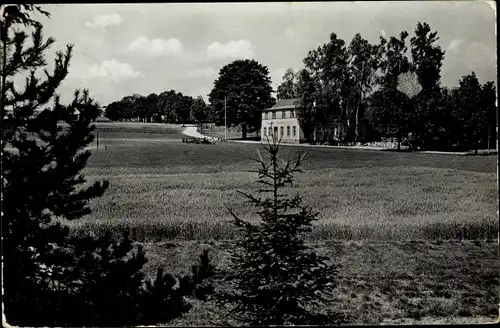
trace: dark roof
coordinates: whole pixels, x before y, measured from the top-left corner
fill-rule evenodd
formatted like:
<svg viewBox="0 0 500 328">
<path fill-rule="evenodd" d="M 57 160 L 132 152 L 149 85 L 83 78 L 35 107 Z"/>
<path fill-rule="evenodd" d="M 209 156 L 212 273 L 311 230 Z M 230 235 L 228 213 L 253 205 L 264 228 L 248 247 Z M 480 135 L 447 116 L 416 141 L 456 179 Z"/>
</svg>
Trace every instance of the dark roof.
<svg viewBox="0 0 500 328">
<path fill-rule="evenodd" d="M 282 99 L 278 100 L 276 104 L 271 108 L 264 109 L 263 111 L 276 110 L 288 109 L 292 109 L 295 108 L 295 103 L 300 99 L 298 98 L 295 98 L 291 99 Z"/>
</svg>

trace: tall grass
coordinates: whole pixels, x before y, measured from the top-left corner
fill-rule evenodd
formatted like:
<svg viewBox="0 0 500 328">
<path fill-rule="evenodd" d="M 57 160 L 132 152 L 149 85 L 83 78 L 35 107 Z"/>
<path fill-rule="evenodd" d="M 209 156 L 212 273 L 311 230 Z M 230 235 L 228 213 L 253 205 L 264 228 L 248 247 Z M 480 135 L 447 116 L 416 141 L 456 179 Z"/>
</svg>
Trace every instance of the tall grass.
<svg viewBox="0 0 500 328">
<path fill-rule="evenodd" d="M 336 240 L 341 241 L 355 240 L 378 241 L 429 240 L 475 240 L 492 241 L 497 239 L 498 233 L 498 221 L 493 220 L 488 222 L 473 222 L 461 223 L 453 222 L 443 223 L 437 222 L 422 226 L 407 225 L 398 227 L 389 225 L 371 224 L 353 226 L 345 224 L 330 223 L 326 224 L 317 224 L 306 237 L 311 242 Z M 110 230 L 114 236 L 119 236 L 125 231 L 129 231 L 134 240 L 141 242 L 204 240 L 231 240 L 241 232 L 227 222 L 214 222 L 178 221 L 174 222 L 170 221 L 119 221 L 115 222 L 107 221 L 86 221 L 76 223 L 64 223 L 70 226 L 72 235 L 77 236 L 100 236 Z"/>
<path fill-rule="evenodd" d="M 305 173 L 297 175 L 296 185 L 287 191 L 291 193 L 300 192 L 306 204 L 320 212 L 320 220 L 308 237 L 313 240 L 332 239 L 398 240 L 409 239 L 495 239 L 498 232 L 496 174 L 495 161 L 488 157 L 432 156 L 425 154 L 404 154 L 375 152 L 326 150 L 320 149 L 312 152 L 305 166 Z M 105 195 L 91 203 L 93 213 L 79 222 L 69 223 L 74 234 L 99 234 L 108 229 L 117 232 L 129 229 L 138 240 L 232 239 L 238 232 L 225 222 L 231 218 L 224 205 L 230 205 L 244 219 L 257 220 L 252 207 L 235 194 L 236 190 L 251 192 L 255 190 L 256 175 L 247 171 L 254 168 L 249 158 L 254 156 L 256 146 L 228 144 L 212 146 L 168 143 L 160 145 L 145 144 L 94 151 L 85 173 L 90 182 L 108 178 L 110 186 Z M 296 150 L 285 147 L 283 157 L 291 157 Z"/>
<path fill-rule="evenodd" d="M 124 231 L 130 232 L 133 240 L 141 242 L 154 241 L 174 241 L 197 240 L 206 240 L 210 239 L 217 240 L 225 240 L 234 238 L 238 232 L 229 225 L 222 222 L 210 223 L 192 222 L 172 222 L 152 221 L 132 222 L 128 221 L 106 222 L 87 221 L 76 223 L 64 223 L 71 227 L 71 234 L 74 236 L 101 236 L 110 231 L 114 237 L 122 235 Z"/>
</svg>

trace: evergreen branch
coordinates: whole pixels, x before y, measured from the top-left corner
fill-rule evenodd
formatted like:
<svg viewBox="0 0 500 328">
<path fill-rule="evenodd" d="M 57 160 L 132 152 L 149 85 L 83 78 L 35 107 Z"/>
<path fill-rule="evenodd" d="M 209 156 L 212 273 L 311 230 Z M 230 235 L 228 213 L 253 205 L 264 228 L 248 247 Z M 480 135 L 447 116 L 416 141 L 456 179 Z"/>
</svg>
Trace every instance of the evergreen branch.
<svg viewBox="0 0 500 328">
<path fill-rule="evenodd" d="M 254 226 L 250 223 L 246 221 L 242 220 L 226 205 L 225 206 L 226 208 L 233 218 L 235 220 L 233 221 L 236 226 L 245 228 L 250 231 L 254 229 Z"/>
</svg>

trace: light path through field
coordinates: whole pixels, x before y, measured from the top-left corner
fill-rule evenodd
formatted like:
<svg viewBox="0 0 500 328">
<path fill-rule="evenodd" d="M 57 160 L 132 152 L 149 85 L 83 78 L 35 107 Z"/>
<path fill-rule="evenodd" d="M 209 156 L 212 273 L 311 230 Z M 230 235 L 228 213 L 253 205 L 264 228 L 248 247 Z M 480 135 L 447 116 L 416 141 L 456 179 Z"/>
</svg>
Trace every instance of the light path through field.
<svg viewBox="0 0 500 328">
<path fill-rule="evenodd" d="M 184 131 L 182 131 L 183 134 L 190 137 L 197 138 L 208 138 L 210 137 L 201 134 L 197 131 L 197 127 L 195 126 L 187 126 Z"/>
</svg>

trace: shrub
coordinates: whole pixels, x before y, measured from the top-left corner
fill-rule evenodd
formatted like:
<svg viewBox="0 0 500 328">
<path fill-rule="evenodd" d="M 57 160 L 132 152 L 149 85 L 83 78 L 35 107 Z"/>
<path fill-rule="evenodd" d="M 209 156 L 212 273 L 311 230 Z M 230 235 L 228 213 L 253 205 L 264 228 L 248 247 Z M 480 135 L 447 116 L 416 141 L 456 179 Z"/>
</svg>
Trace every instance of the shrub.
<svg viewBox="0 0 500 328">
<path fill-rule="evenodd" d="M 151 324 L 166 323 L 175 318 L 187 312 L 191 309 L 191 305 L 186 301 L 185 297 L 194 296 L 199 299 L 206 300 L 206 296 L 211 293 L 213 288 L 210 280 L 214 273 L 214 267 L 211 263 L 208 256 L 208 250 L 204 250 L 200 256 L 200 262 L 192 266 L 192 276 L 187 275 L 180 277 L 175 277 L 168 273 L 164 273 L 162 267 L 158 268 L 157 275 L 154 282 L 146 281 L 145 291 L 142 295 L 141 306 L 139 310 L 139 324 Z M 125 324 L 129 325 L 134 322 L 128 322 Z"/>
<path fill-rule="evenodd" d="M 190 309 L 184 298 L 193 287 L 186 285 L 192 283 L 190 279 L 183 277 L 179 279 L 171 275 L 163 273 L 163 268 L 159 269 L 154 283 L 144 279 L 142 269 L 147 259 L 141 246 L 134 252 L 133 245 L 126 232 L 121 241 L 114 241 L 109 232 L 98 239 L 87 238 L 73 240 L 78 270 L 75 281 L 78 287 L 74 289 L 70 298 L 80 306 L 67 308 L 64 324 L 75 326 L 116 326 L 154 324 L 166 322 L 181 315 Z"/>
</svg>

